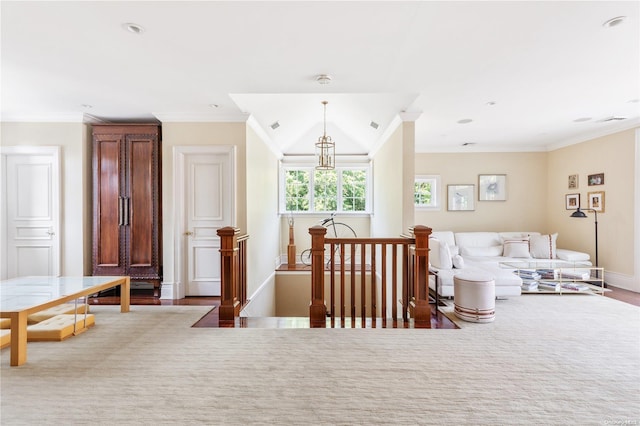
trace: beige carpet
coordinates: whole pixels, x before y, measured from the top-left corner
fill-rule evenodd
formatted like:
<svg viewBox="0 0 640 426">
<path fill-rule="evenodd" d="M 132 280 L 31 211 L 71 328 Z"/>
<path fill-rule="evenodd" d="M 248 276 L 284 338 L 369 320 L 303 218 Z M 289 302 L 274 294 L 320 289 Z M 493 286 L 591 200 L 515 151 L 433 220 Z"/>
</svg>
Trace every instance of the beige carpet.
<svg viewBox="0 0 640 426">
<path fill-rule="evenodd" d="M 541 424 L 638 424 L 640 420 L 640 308 L 595 295 L 559 296 L 525 296 L 497 302 L 496 322 L 488 324 L 463 323 L 460 330 L 378 329 L 235 329 L 189 328 L 209 308 L 182 306 L 133 306 L 130 314 L 120 314 L 117 307 L 95 306 L 96 327 L 64 342 L 29 343 L 27 365 L 9 368 L 9 350 L 1 351 L 1 425 L 139 424 L 345 424 L 471 424 L 476 425 Z"/>
</svg>

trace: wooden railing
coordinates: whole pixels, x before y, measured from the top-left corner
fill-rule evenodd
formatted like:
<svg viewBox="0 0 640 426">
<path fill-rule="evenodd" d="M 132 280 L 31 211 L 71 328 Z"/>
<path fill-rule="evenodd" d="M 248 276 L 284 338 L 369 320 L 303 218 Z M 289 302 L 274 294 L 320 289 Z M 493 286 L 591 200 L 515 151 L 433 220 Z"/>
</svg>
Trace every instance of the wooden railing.
<svg viewBox="0 0 640 426">
<path fill-rule="evenodd" d="M 388 297 L 390 291 L 391 310 L 390 318 L 395 321 L 399 320 L 397 309 L 400 299 L 403 321 L 408 322 L 409 318 L 413 319 L 415 327 L 431 327 L 431 308 L 429 304 L 428 273 L 429 249 L 428 245 L 431 228 L 418 225 L 410 230 L 410 235 L 396 238 L 325 238 L 327 229 L 321 226 L 315 226 L 309 229 L 312 242 L 311 301 L 309 310 L 311 327 L 326 327 L 328 315 L 332 325 L 337 317 L 336 302 L 340 303 L 339 310 L 339 318 L 343 327 L 347 316 L 347 300 L 349 300 L 349 314 L 352 326 L 356 320 L 356 310 L 360 310 L 359 318 L 363 327 L 369 319 L 374 328 L 379 315 L 384 327 L 389 314 Z M 325 305 L 325 275 L 329 271 L 329 308 Z M 402 298 L 398 294 L 398 281 L 401 280 Z M 378 287 L 380 291 L 380 309 L 378 309 Z M 359 274 L 359 293 L 355 283 Z M 348 283 L 346 277 L 349 273 Z"/>
<path fill-rule="evenodd" d="M 229 325 L 234 323 L 241 310 L 247 302 L 247 241 L 249 237 L 247 234 L 241 235 L 239 229 L 231 227 L 225 227 L 217 230 L 217 233 L 220 238 L 221 246 L 220 250 L 221 260 L 221 303 L 219 309 L 219 323 L 223 325 Z"/>
</svg>

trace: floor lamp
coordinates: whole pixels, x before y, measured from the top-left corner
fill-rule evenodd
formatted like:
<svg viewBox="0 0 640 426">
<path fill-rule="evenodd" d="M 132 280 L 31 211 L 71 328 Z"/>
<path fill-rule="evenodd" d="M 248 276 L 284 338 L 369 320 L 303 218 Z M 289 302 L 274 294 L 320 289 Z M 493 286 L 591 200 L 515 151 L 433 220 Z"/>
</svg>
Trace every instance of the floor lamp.
<svg viewBox="0 0 640 426">
<path fill-rule="evenodd" d="M 592 211 L 595 215 L 595 265 L 597 269 L 598 267 L 598 226 L 597 211 L 592 209 L 584 209 L 587 211 Z M 581 210 L 579 206 L 576 211 L 571 214 L 570 217 L 575 218 L 585 218 L 588 216 Z M 598 269 L 595 270 L 597 279 L 599 275 Z"/>
</svg>

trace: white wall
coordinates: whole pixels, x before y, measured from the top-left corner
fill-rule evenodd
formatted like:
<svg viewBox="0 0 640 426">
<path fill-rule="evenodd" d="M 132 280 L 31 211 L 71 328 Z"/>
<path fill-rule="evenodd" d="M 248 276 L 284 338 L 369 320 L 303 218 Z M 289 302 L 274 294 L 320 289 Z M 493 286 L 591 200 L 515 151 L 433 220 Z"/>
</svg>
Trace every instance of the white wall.
<svg viewBox="0 0 640 426">
<path fill-rule="evenodd" d="M 563 229 L 565 245 L 590 254 L 595 261 L 595 215 L 586 211 L 588 218 L 584 219 L 569 218 L 571 211 L 565 210 L 565 196 L 569 193 L 580 193 L 582 207 L 587 207 L 588 192 L 604 191 L 605 211 L 598 214 L 598 249 L 600 266 L 605 268 L 605 281 L 613 285 L 640 292 L 640 276 L 635 274 L 636 243 L 640 237 L 635 206 L 636 180 L 636 134 L 637 128 L 625 131 L 562 148 L 548 153 L 548 171 L 547 212 L 551 229 Z M 588 174 L 605 173 L 604 185 L 589 186 L 587 182 Z M 568 189 L 568 176 L 572 174 L 579 174 L 578 189 Z"/>
<path fill-rule="evenodd" d="M 248 248 L 248 284 L 247 293 L 251 300 L 245 311 L 252 316 L 275 316 L 275 275 L 276 259 L 279 259 L 280 249 L 280 218 L 278 214 L 278 159 L 268 147 L 256 134 L 251 127 L 247 127 L 246 183 L 247 231 L 249 235 Z"/>
<path fill-rule="evenodd" d="M 61 173 L 62 177 L 61 188 L 61 275 L 91 275 L 91 217 L 92 213 L 91 200 L 91 141 L 89 129 L 84 123 L 39 123 L 1 122 L 0 143 L 4 146 L 61 146 Z"/>
<path fill-rule="evenodd" d="M 420 175 L 439 174 L 441 181 L 441 207 L 439 211 L 423 210 L 416 210 L 415 219 L 416 223 L 431 227 L 435 231 L 451 230 L 456 232 L 482 230 L 489 231 L 514 231 L 518 230 L 546 232 L 558 230 L 547 228 L 547 153 L 421 153 L 415 155 L 415 174 Z M 478 201 L 478 174 L 506 174 L 507 194 L 507 201 Z M 454 184 L 475 184 L 475 211 L 447 211 L 447 185 Z M 559 238 L 561 242 L 563 237 L 561 232 Z"/>
<path fill-rule="evenodd" d="M 163 288 L 175 288 L 180 281 L 175 266 L 175 247 L 177 239 L 183 237 L 174 234 L 175 227 L 174 206 L 176 199 L 174 192 L 174 168 L 173 159 L 175 146 L 231 145 L 236 147 L 236 202 L 234 223 L 228 225 L 234 225 L 245 233 L 247 229 L 246 188 L 246 123 L 176 123 L 170 122 L 162 124 L 162 208 L 163 222 L 162 226 L 163 240 Z M 175 293 L 172 297 L 177 297 Z"/>
</svg>

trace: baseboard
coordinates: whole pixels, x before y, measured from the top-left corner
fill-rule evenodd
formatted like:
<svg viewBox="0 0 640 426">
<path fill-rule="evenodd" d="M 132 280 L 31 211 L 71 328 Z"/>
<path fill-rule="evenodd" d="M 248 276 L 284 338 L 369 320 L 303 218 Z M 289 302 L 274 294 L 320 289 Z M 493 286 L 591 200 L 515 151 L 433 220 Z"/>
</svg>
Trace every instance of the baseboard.
<svg viewBox="0 0 640 426">
<path fill-rule="evenodd" d="M 248 298 L 248 301 L 242 310 L 240 314 L 241 317 L 262 317 L 275 316 L 275 270 L 263 282 Z"/>
<path fill-rule="evenodd" d="M 182 287 L 180 282 L 173 282 L 175 283 L 167 282 L 162 282 L 160 292 L 160 299 L 173 300 L 184 298 L 184 291 Z"/>
<path fill-rule="evenodd" d="M 640 293 L 640 277 L 636 277 L 629 275 L 609 271 L 605 271 L 605 275 L 604 276 L 606 284 L 618 288 Z"/>
</svg>

